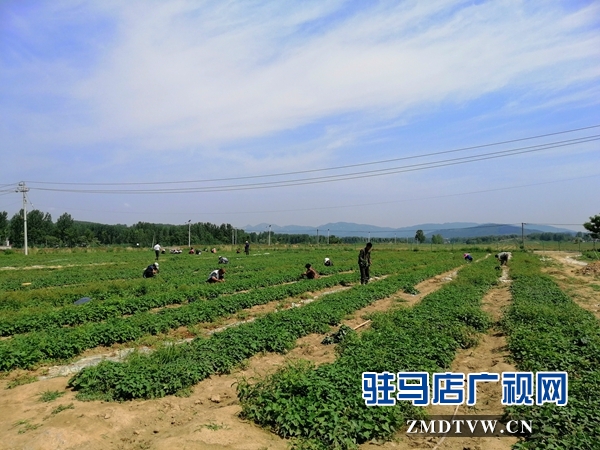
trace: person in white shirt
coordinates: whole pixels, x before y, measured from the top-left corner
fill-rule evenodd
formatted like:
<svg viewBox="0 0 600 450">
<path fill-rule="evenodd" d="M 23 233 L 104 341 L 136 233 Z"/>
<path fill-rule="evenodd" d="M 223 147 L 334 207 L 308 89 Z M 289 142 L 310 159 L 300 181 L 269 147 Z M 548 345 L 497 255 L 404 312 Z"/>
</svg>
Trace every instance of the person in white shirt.
<svg viewBox="0 0 600 450">
<path fill-rule="evenodd" d="M 511 252 L 501 252 L 497 254 L 496 253 L 495 257 L 500 263 L 501 267 L 503 265 L 507 265 L 508 261 L 512 258 L 512 256 Z"/>
<path fill-rule="evenodd" d="M 205 281 L 210 283 L 223 282 L 225 281 L 224 277 L 225 271 L 225 269 L 221 268 L 211 272 L 208 279 Z"/>
<path fill-rule="evenodd" d="M 153 247 L 153 248 L 155 252 L 155 259 L 158 260 L 159 258 L 160 253 L 162 248 L 161 247 L 158 243 Z"/>
</svg>

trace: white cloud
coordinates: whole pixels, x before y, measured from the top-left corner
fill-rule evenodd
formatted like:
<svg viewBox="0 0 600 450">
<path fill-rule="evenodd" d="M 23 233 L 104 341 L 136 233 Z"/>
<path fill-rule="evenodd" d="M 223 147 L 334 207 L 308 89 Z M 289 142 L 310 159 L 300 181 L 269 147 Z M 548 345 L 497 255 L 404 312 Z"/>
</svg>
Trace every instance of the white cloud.
<svg viewBox="0 0 600 450">
<path fill-rule="evenodd" d="M 42 88 L 61 95 L 70 92 L 68 100 L 82 109 L 89 125 L 73 123 L 74 128 L 57 132 L 74 141 L 132 139 L 144 148 L 175 149 L 185 146 L 209 146 L 266 135 L 317 121 L 330 116 L 354 112 L 368 115 L 369 119 L 397 117 L 407 111 L 445 102 L 464 102 L 515 84 L 540 91 L 564 88 L 576 82 L 598 80 L 600 36 L 588 27 L 599 17 L 597 4 L 567 15 L 555 4 L 548 4 L 539 11 L 530 11 L 525 3 L 514 1 L 487 2 L 470 6 L 458 1 L 416 2 L 368 9 L 344 20 L 328 19 L 341 2 L 246 6 L 235 2 L 211 4 L 179 1 L 175 2 L 118 2 L 98 7 L 117 22 L 116 36 L 103 48 L 97 47 L 97 64 L 74 80 L 73 69 L 60 60 L 41 65 L 49 78 Z M 303 32 L 300 28 L 319 18 L 326 22 L 317 32 Z M 54 115 L 44 127 L 52 129 L 52 121 L 65 119 Z"/>
<path fill-rule="evenodd" d="M 327 167 L 405 155 L 482 143 L 536 133 L 540 123 L 514 130 L 507 126 L 526 114 L 537 115 L 600 103 L 600 36 L 597 32 L 600 5 L 593 2 L 577 10 L 566 10 L 560 1 L 529 2 L 514 0 L 474 2 L 450 0 L 362 3 L 353 11 L 341 0 L 303 2 L 119 1 L 86 2 L 65 0 L 36 5 L 25 12 L 4 5 L 10 19 L 0 33 L 14 47 L 0 46 L 0 140 L 14 151 L 10 163 L 36 174 L 34 180 L 55 176 L 103 181 L 150 181 L 250 175 Z M 466 180 L 461 170 L 449 169 L 368 180 L 383 197 L 409 195 L 414 186 L 443 191 Z M 497 96 L 491 103 L 455 124 L 450 137 L 431 136 L 425 127 L 404 140 L 388 134 L 446 108 L 459 115 L 464 107 Z M 287 206 L 291 197 L 309 205 L 319 188 L 286 188 L 271 196 L 274 205 Z M 364 200 L 363 184 L 347 182 L 329 188 L 331 205 L 344 196 Z M 508 163 L 474 165 L 470 176 L 484 181 L 489 167 L 511 167 Z M 549 158 L 535 176 L 545 180 L 558 165 L 557 158 Z M 511 175 L 516 183 L 526 176 L 525 166 Z M 577 161 L 568 171 L 592 166 L 584 161 Z M 223 208 L 236 212 L 236 197 Z M 255 197 L 267 198 L 267 191 L 257 191 Z M 485 124 L 485 130 L 476 136 L 478 125 Z M 195 208 L 205 207 L 200 199 Z"/>
</svg>

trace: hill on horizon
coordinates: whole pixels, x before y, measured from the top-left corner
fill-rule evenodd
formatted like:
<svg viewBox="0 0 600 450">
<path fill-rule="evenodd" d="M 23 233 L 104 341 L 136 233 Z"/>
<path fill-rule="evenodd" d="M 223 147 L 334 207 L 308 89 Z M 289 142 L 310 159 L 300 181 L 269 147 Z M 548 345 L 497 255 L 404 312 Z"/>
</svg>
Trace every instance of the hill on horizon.
<svg viewBox="0 0 600 450">
<path fill-rule="evenodd" d="M 384 238 L 413 238 L 417 230 L 422 229 L 427 237 L 439 233 L 445 238 L 466 238 L 496 235 L 500 236 L 516 234 L 521 234 L 521 226 L 512 224 L 497 224 L 491 223 L 481 224 L 470 222 L 426 223 L 405 227 L 395 228 L 345 222 L 337 222 L 320 225 L 316 227 L 293 225 L 280 226 L 273 224 L 262 223 L 254 226 L 248 225 L 242 228 L 247 232 L 264 232 L 270 229 L 272 233 L 289 234 L 304 234 L 325 236 L 329 234 L 339 237 L 349 237 L 358 236 Z M 544 225 L 527 224 L 524 229 L 526 234 L 547 232 L 554 233 L 566 233 L 574 235 L 576 231 Z"/>
</svg>

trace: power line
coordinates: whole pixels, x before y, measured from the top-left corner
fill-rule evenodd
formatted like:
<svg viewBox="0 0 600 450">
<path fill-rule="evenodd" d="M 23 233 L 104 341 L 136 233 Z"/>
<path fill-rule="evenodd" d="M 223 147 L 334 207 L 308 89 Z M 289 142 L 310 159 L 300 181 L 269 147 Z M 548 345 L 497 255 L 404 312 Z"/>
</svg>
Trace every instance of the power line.
<svg viewBox="0 0 600 450">
<path fill-rule="evenodd" d="M 600 172 L 599 174 L 548 181 L 544 182 L 524 184 L 487 189 L 472 191 L 415 198 L 414 197 L 391 201 L 381 202 L 374 202 L 359 204 L 305 208 L 285 209 L 255 211 L 215 212 L 206 212 L 203 214 L 216 215 L 258 214 L 272 213 L 293 212 L 325 210 L 348 208 L 356 208 L 366 206 L 372 206 L 392 204 L 420 201 L 434 199 L 493 192 L 537 186 L 590 178 L 600 177 Z M 102 211 L 95 209 L 67 208 L 72 211 L 78 211 L 99 212 L 125 214 L 141 214 L 156 215 L 156 212 L 116 211 Z M 173 211 L 168 214 L 179 215 L 189 215 L 189 212 L 178 213 Z M 570 224 L 573 225 L 581 225 L 579 224 Z"/>
<path fill-rule="evenodd" d="M 146 185 L 183 184 L 228 181 L 285 176 L 337 170 L 366 166 L 427 157 L 459 152 L 513 143 L 576 132 L 600 127 L 600 124 L 590 126 L 539 135 L 516 139 L 508 140 L 449 150 L 409 156 L 384 160 L 376 161 L 326 168 L 270 174 L 238 177 L 222 178 L 199 180 L 148 182 L 95 183 L 27 181 L 29 183 L 53 185 L 105 186 Z"/>
<path fill-rule="evenodd" d="M 325 183 L 394 174 L 448 166 L 536 152 L 573 145 L 600 140 L 600 135 L 593 135 L 584 137 L 512 149 L 493 152 L 472 156 L 456 158 L 389 168 L 338 175 L 279 181 L 237 185 L 229 185 L 202 187 L 163 189 L 106 190 L 96 189 L 82 189 L 34 188 L 38 190 L 60 192 L 104 194 L 162 194 L 183 193 L 216 192 L 258 189 Z"/>
</svg>

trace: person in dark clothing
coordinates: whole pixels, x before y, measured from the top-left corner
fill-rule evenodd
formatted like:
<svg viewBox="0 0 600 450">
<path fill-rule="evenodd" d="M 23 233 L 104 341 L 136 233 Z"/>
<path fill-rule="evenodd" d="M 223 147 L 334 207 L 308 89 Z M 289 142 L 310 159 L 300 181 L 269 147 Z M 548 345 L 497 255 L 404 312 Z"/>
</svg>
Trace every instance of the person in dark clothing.
<svg viewBox="0 0 600 450">
<path fill-rule="evenodd" d="M 462 256 L 464 257 L 465 261 L 469 262 L 469 263 L 473 261 L 473 257 L 468 253 L 466 253 Z"/>
<path fill-rule="evenodd" d="M 366 284 L 369 282 L 370 276 L 371 255 L 370 254 L 372 247 L 372 243 L 368 242 L 365 247 L 365 248 L 360 250 L 358 258 L 358 263 L 360 271 L 361 277 L 361 284 Z"/>
<path fill-rule="evenodd" d="M 150 278 L 155 276 L 159 271 L 159 264 L 156 262 L 147 267 L 144 271 L 143 274 L 143 278 Z"/>
<path fill-rule="evenodd" d="M 308 270 L 300 276 L 303 278 L 311 279 L 315 279 L 319 278 L 319 274 L 313 269 L 311 264 L 307 263 L 304 267 Z"/>
<path fill-rule="evenodd" d="M 249 251 L 250 247 L 249 241 L 246 241 L 245 244 L 244 249 L 244 253 L 245 251 L 246 255 L 249 255 Z"/>
</svg>

